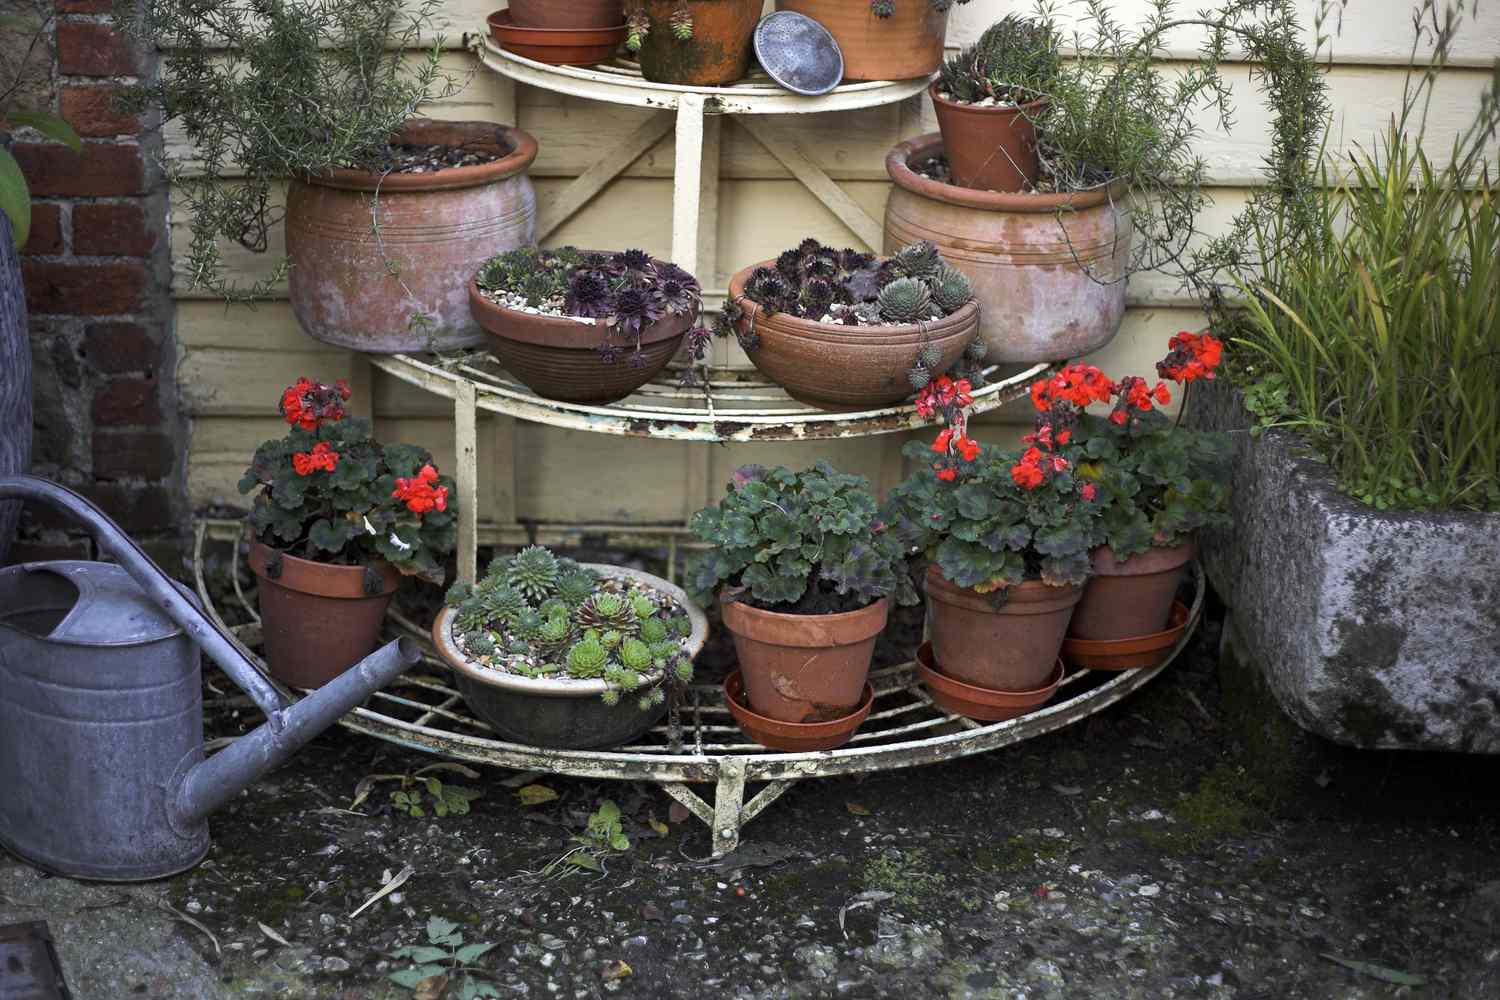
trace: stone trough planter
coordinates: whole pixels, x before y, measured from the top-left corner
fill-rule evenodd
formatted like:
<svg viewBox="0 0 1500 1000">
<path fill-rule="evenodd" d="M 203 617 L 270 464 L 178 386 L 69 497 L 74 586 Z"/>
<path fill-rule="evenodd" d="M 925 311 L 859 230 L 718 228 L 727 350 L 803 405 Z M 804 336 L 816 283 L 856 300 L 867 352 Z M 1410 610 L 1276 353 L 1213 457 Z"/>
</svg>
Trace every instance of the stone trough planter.
<svg viewBox="0 0 1500 1000">
<path fill-rule="evenodd" d="M 1339 493 L 1326 467 L 1306 454 L 1293 434 L 1274 430 L 1258 437 L 1235 433 L 1231 528 L 1204 532 L 1200 555 L 1212 584 L 1231 609 L 1223 642 L 1237 669 L 1255 670 L 1290 717 L 1305 729 L 1342 744 L 1358 747 L 1500 753 L 1500 514 L 1375 511 Z M 1244 432 L 1251 425 L 1237 392 L 1224 381 L 1196 384 L 1189 407 L 1189 422 L 1206 429 Z"/>
</svg>

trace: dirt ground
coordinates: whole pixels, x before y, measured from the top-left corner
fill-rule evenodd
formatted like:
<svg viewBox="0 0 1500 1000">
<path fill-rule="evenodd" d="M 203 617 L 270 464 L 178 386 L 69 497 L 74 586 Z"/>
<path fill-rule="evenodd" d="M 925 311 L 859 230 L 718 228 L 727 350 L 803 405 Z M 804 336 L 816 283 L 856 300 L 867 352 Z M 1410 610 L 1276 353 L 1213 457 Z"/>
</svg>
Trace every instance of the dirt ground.
<svg viewBox="0 0 1500 1000">
<path fill-rule="evenodd" d="M 658 788 L 486 771 L 475 780 L 440 771 L 441 777 L 482 791 L 467 815 L 413 817 L 397 812 L 388 780 L 351 809 L 356 787 L 366 775 L 411 773 L 434 758 L 336 729 L 214 816 L 210 858 L 190 873 L 142 887 L 98 886 L 45 877 L 0 855 L 0 924 L 45 917 L 59 942 L 63 967 L 77 998 L 462 998 L 463 974 L 409 988 L 389 978 L 412 964 L 391 952 L 427 942 L 430 918 L 449 920 L 465 945 L 493 944 L 470 965 L 499 997 L 1006 998 L 1492 998 L 1500 993 L 1500 763 L 1489 759 L 1299 749 L 1286 761 L 1226 706 L 1216 671 L 1216 622 L 1207 621 L 1191 651 L 1142 692 L 1081 725 L 976 759 L 875 776 L 802 782 L 750 824 L 737 854 L 713 863 L 704 825 L 675 815 Z M 620 806 L 628 850 L 601 852 L 598 871 L 559 861 L 605 798 Z M 209 714 L 210 735 L 234 735 L 244 722 L 219 709 Z M 354 917 L 354 910 L 409 866 L 408 880 Z M 525 785 L 542 785 L 557 797 L 527 806 L 518 794 Z"/>
</svg>

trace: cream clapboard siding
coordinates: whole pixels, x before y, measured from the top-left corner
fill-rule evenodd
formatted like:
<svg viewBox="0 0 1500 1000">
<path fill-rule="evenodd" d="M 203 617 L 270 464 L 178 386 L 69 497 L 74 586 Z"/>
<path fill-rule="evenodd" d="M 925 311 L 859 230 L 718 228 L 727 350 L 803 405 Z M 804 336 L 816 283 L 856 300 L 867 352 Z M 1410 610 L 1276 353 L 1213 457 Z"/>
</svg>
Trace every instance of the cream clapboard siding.
<svg viewBox="0 0 1500 1000">
<path fill-rule="evenodd" d="M 678 521 L 716 494 L 736 464 L 751 461 L 804 465 L 823 457 L 886 488 L 901 476 L 900 435 L 826 443 L 714 446 L 628 439 L 480 417 L 481 519 L 505 509 L 524 520 L 645 523 Z M 327 348 L 302 334 L 283 298 L 253 308 L 230 307 L 187 290 L 179 275 L 177 322 L 183 353 L 177 375 L 193 422 L 188 484 L 195 503 L 238 499 L 234 486 L 257 442 L 279 432 L 273 409 L 280 389 L 303 373 L 325 380 L 369 372 L 346 352 Z M 726 274 L 810 235 L 844 246 L 854 237 L 731 118 L 723 129 L 717 275 L 700 275 L 706 287 L 722 287 Z M 1342 149 L 1367 141 L 1399 107 L 1412 35 L 1408 0 L 1347 0 L 1327 76 L 1338 119 L 1333 142 Z M 790 137 L 874 218 L 881 218 L 889 186 L 883 168 L 884 154 L 900 139 L 936 128 L 924 97 L 886 108 L 774 120 L 774 127 Z M 594 103 L 524 87 L 515 95 L 520 126 L 537 137 L 541 149 L 532 173 L 542 203 L 640 127 L 653 112 Z M 665 257 L 670 247 L 673 143 L 670 133 L 548 239 L 548 243 L 643 248 Z M 1237 124 L 1227 136 L 1206 124 L 1200 147 L 1209 167 L 1214 203 L 1204 220 L 1210 231 L 1230 220 L 1258 178 L 1268 145 L 1269 115 L 1248 81 L 1248 67 L 1237 75 Z M 1118 338 L 1093 359 L 1113 372 L 1147 371 L 1171 332 L 1192 326 L 1199 318 L 1170 279 L 1140 274 L 1129 285 L 1130 310 Z M 1446 73 L 1429 127 L 1428 148 L 1438 159 L 1471 115 L 1500 48 L 1500 5 L 1486 4 L 1454 50 L 1459 69 Z M 454 463 L 450 404 L 376 372 L 371 392 L 378 434 L 427 446 L 448 469 Z M 430 111 L 438 117 L 497 120 L 494 108 L 508 104 L 510 84 L 481 68 L 461 95 Z M 494 0 L 448 0 L 443 28 L 450 66 L 464 70 L 471 62 L 461 48 L 464 32 L 479 32 Z M 969 42 L 996 18 L 1031 6 L 1022 0 L 974 0 L 950 18 L 949 46 Z M 278 230 L 268 256 L 228 250 L 234 271 L 250 282 L 270 269 L 282 243 Z M 985 437 L 1012 440 L 1026 415 L 1018 411 L 986 422 Z M 1128 25 L 1144 10 L 1144 0 L 1117 0 L 1113 12 Z M 1190 56 L 1197 40 L 1187 31 L 1172 40 L 1170 55 Z M 186 246 L 188 219 L 173 215 L 173 248 Z M 169 150 L 191 156 L 179 133 L 168 130 Z M 720 344 L 720 360 L 744 360 L 736 347 Z M 1308 26 L 1320 0 L 1303 0 Z M 1331 17 L 1322 30 L 1330 36 L 1338 25 Z"/>
</svg>

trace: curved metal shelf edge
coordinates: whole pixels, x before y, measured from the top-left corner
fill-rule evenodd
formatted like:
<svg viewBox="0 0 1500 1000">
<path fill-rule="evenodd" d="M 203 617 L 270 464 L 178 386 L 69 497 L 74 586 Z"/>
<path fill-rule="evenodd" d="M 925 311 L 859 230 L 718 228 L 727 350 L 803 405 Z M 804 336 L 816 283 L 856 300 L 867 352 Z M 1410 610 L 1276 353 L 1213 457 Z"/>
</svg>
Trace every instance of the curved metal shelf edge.
<svg viewBox="0 0 1500 1000">
<path fill-rule="evenodd" d="M 874 746 L 805 753 L 694 755 L 634 754 L 628 752 L 548 750 L 416 726 L 360 707 L 340 722 L 344 728 L 414 749 L 475 763 L 589 778 L 694 783 L 716 781 L 720 762 L 729 758 L 743 763 L 745 781 L 784 781 L 901 768 L 962 758 L 1049 733 L 1109 707 L 1152 680 L 1176 659 L 1195 633 L 1201 619 L 1206 587 L 1204 575 L 1195 563 L 1196 590 L 1184 633 L 1165 659 L 1155 667 L 1123 671 L 1109 681 L 1069 699 L 1017 718 L 943 736 Z"/>
<path fill-rule="evenodd" d="M 736 441 L 792 441 L 899 432 L 934 425 L 937 421 L 921 418 L 909 403 L 854 413 L 815 410 L 809 407 L 763 412 L 714 409 L 710 395 L 707 410 L 587 405 L 550 400 L 497 383 L 476 380 L 416 356 L 402 354 L 368 355 L 371 365 L 401 380 L 443 398 L 454 399 L 458 382 L 466 381 L 476 385 L 477 408 L 526 420 L 576 430 L 631 436 L 713 442 Z M 976 390 L 971 415 L 978 415 L 1023 397 L 1031 382 L 1056 367 L 1055 363 L 1042 362 Z M 793 400 L 784 401 L 788 407 L 800 407 Z"/>
</svg>

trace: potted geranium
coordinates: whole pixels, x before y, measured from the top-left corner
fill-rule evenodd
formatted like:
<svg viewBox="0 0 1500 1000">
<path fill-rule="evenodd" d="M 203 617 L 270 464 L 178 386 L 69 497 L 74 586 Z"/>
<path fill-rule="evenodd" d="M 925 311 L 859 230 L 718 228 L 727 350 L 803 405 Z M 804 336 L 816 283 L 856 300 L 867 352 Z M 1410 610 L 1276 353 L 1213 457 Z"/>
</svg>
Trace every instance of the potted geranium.
<svg viewBox="0 0 1500 1000">
<path fill-rule="evenodd" d="M 776 258 L 741 270 L 732 277 L 722 322 L 732 327 L 755 366 L 801 401 L 830 410 L 858 410 L 897 403 L 958 363 L 974 339 L 979 317 L 969 280 L 941 257 L 933 243 L 923 242 L 905 246 L 886 259 L 851 249 L 838 251 L 808 239 Z"/>
<path fill-rule="evenodd" d="M 427 450 L 404 444 L 383 446 L 373 439 L 369 422 L 345 414 L 350 391 L 342 382 L 330 386 L 304 378 L 284 391 L 279 410 L 290 427 L 286 436 L 262 443 L 239 485 L 241 494 L 257 491 L 247 522 L 251 538 L 249 565 L 258 579 L 265 656 L 272 675 L 293 687 L 311 689 L 325 684 L 374 650 L 384 615 L 403 574 L 441 583 L 444 575 L 443 561 L 456 545 L 456 521 L 452 479 L 439 475 Z"/>
<path fill-rule="evenodd" d="M 511 373 L 544 398 L 604 404 L 624 398 L 658 374 L 678 351 L 695 323 L 702 298 L 698 280 L 672 263 L 654 259 L 643 251 L 587 252 L 567 246 L 553 251 L 524 247 L 488 259 L 470 283 L 469 296 L 473 314 L 490 337 L 493 351 Z M 707 339 L 706 332 L 698 331 L 697 340 Z"/>
<path fill-rule="evenodd" d="M 173 203 L 186 207 L 193 233 L 180 267 L 189 284 L 236 300 L 269 295 L 285 280 L 296 319 L 311 337 L 337 346 L 375 352 L 445 350 L 481 344 L 484 338 L 464 302 L 461 279 L 497 250 L 534 243 L 535 195 L 526 172 L 538 152 L 534 138 L 514 127 L 479 121 L 436 121 L 415 117 L 422 108 L 459 93 L 461 81 L 443 68 L 442 46 L 432 44 L 440 6 L 430 0 L 323 0 L 314 4 L 224 0 L 156 0 L 136 6 L 123 24 L 153 46 L 168 39 L 172 52 L 157 75 L 132 89 L 139 106 L 160 106 L 165 120 L 179 123 L 191 145 L 191 167 L 173 173 Z M 284 219 L 287 258 L 262 280 L 247 288 L 228 277 L 220 247 L 234 244 L 261 253 L 277 244 L 275 228 Z M 277 192 L 289 178 L 283 213 Z"/>
<path fill-rule="evenodd" d="M 1061 679 L 1058 656 L 1072 612 L 1084 593 L 1101 505 L 1099 488 L 1076 475 L 1081 451 L 1068 432 L 1031 434 L 1021 452 L 982 447 L 968 437 L 961 418 L 947 426 L 930 447 L 914 441 L 907 446 L 908 457 L 927 459 L 925 466 L 893 491 L 884 513 L 903 542 L 928 561 L 925 579 L 932 649 L 931 682 L 936 694 L 955 694 L 973 704 L 975 717 L 1004 718 L 1015 713 L 1017 695 L 1029 695 L 1032 705 L 1045 700 Z M 961 413 L 961 387 L 939 381 L 919 398 L 919 406 Z M 944 692 L 941 678 L 957 681 L 963 689 Z M 996 714 L 979 714 L 988 706 Z"/>
<path fill-rule="evenodd" d="M 536 746 L 587 749 L 628 743 L 655 724 L 666 710 L 666 687 L 692 680 L 692 662 L 708 635 L 705 618 L 680 588 L 646 572 L 599 564 L 580 564 L 533 545 L 511 556 L 497 556 L 477 585 L 455 584 L 432 630 L 435 646 L 454 672 L 466 702 L 505 739 Z"/>
<path fill-rule="evenodd" d="M 642 74 L 648 81 L 689 86 L 716 86 L 737 81 L 745 75 L 751 58 L 753 33 L 760 18 L 763 0 L 625 0 L 627 23 L 626 47 L 638 56 Z"/>
<path fill-rule="evenodd" d="M 826 27 L 835 38 L 843 54 L 846 80 L 908 79 L 928 75 L 941 64 L 950 8 L 970 0 L 777 0 L 776 8 L 806 15 Z"/>
<path fill-rule="evenodd" d="M 867 678 L 876 638 L 885 627 L 891 600 L 912 605 L 917 598 L 905 572 L 901 545 L 882 523 L 867 481 L 821 463 L 802 472 L 748 465 L 737 471 L 722 502 L 698 511 L 689 522 L 694 535 L 711 546 L 690 568 L 691 589 L 707 598 L 717 593 L 724 624 L 733 636 L 741 670 L 725 684 L 729 702 L 742 726 L 763 744 L 791 749 L 829 748 L 847 741 L 869 710 Z"/>
</svg>

